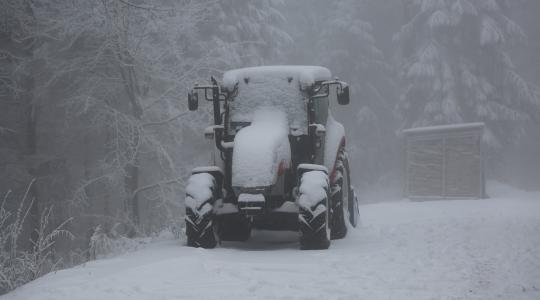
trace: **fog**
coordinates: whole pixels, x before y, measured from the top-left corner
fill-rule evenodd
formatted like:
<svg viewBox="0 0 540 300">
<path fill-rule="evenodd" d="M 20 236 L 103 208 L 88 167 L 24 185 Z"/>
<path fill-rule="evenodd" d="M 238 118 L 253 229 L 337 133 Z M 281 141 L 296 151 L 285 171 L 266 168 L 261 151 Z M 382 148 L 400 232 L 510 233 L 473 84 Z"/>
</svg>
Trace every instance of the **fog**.
<svg viewBox="0 0 540 300">
<path fill-rule="evenodd" d="M 442 1 L 441 7 L 431 1 L 417 1 L 422 5 L 415 5 L 410 1 L 342 1 L 332 9 L 323 9 L 328 5 L 323 1 L 294 1 L 287 3 L 286 17 L 294 29 L 290 34 L 295 42 L 288 63 L 319 64 L 327 66 L 339 77 L 351 83 L 354 89 L 354 102 L 349 108 L 334 108 L 340 119 L 356 134 L 352 140 L 354 162 L 357 166 L 357 184 L 369 189 L 381 179 L 398 179 L 402 152 L 399 130 L 412 127 L 482 121 L 488 124 L 484 139 L 487 178 L 511 183 L 522 188 L 536 190 L 540 187 L 539 172 L 540 160 L 538 110 L 538 59 L 535 54 L 539 47 L 538 22 L 534 16 L 539 6 L 533 1 L 497 1 L 497 14 L 480 1 L 469 8 L 475 12 L 467 17 L 466 7 L 466 1 Z M 513 72 L 512 79 L 506 77 L 498 72 Z M 482 18 L 494 18 L 495 23 L 482 22 Z M 504 23 L 495 24 L 505 17 L 509 17 Z"/>
<path fill-rule="evenodd" d="M 182 235 L 186 181 L 194 167 L 206 164 L 208 153 L 203 131 L 212 121 L 212 104 L 201 102 L 198 112 L 188 112 L 187 94 L 196 82 L 208 83 L 211 75 L 219 79 L 226 70 L 250 66 L 295 64 L 324 66 L 351 87 L 351 103 L 347 106 L 330 105 L 334 115 L 345 126 L 353 182 L 363 203 L 401 199 L 403 180 L 403 128 L 478 122 L 486 123 L 482 139 L 486 180 L 501 182 L 525 190 L 540 190 L 540 10 L 540 0 L 467 0 L 292 0 L 182 0 L 136 1 L 113 0 L 1 0 L 0 5 L 0 199 L 4 199 L 0 219 L 0 253 L 15 243 L 22 252 L 33 247 L 29 240 L 40 238 L 39 227 L 62 239 L 40 250 L 48 260 L 32 262 L 40 272 L 11 274 L 23 279 L 0 283 L 0 293 L 49 271 L 60 256 L 65 267 L 94 258 L 88 246 L 96 232 L 116 237 L 141 237 L 167 230 Z M 12 254 L 0 257 L 7 264 Z"/>
</svg>

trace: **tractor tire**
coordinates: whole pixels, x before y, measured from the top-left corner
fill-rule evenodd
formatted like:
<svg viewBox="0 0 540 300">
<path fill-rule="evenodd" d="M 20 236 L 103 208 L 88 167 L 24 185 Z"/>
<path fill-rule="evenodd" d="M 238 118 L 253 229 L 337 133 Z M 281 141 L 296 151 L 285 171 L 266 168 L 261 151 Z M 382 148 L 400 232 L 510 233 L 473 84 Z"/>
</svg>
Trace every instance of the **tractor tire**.
<svg viewBox="0 0 540 300">
<path fill-rule="evenodd" d="M 203 194 L 212 195 L 207 199 L 193 199 L 193 195 L 187 194 L 186 199 L 186 213 L 185 218 L 187 242 L 187 246 L 192 247 L 198 247 L 210 249 L 216 247 L 218 243 L 217 233 L 215 223 L 215 216 L 213 210 L 213 204 L 215 201 L 215 180 L 212 186 L 203 186 L 199 188 L 208 189 L 207 193 L 200 193 Z"/>
<path fill-rule="evenodd" d="M 307 205 L 302 204 L 302 197 L 307 196 L 302 194 L 302 188 L 298 191 L 299 215 L 300 243 L 300 249 L 305 250 L 313 250 L 328 249 L 330 245 L 329 202 L 327 176 L 325 173 L 326 179 L 326 186 L 311 185 L 310 189 L 322 189 L 316 192 L 320 194 L 326 194 L 325 198 L 313 204 Z M 302 181 L 306 175 L 306 174 L 320 171 L 312 171 L 304 173 Z"/>
<path fill-rule="evenodd" d="M 186 225 L 187 245 L 190 247 L 199 247 L 209 249 L 215 248 L 218 243 L 215 233 L 214 223 L 213 220 L 213 216 L 209 214 L 203 216 L 199 216 L 188 208 L 186 211 Z"/>
<path fill-rule="evenodd" d="M 219 217 L 218 226 L 218 233 L 221 241 L 232 241 L 243 242 L 247 241 L 250 237 L 251 233 L 251 225 L 248 219 L 244 216 L 240 214 L 235 214 L 233 215 L 223 215 Z"/>
<path fill-rule="evenodd" d="M 331 235 L 331 239 L 342 239 L 347 235 L 348 227 L 352 206 L 350 208 L 352 192 L 350 182 L 350 174 L 348 160 L 345 150 L 341 150 L 338 155 L 334 176 L 334 181 L 331 188 L 332 210 Z"/>
<path fill-rule="evenodd" d="M 358 200 L 356 195 L 355 192 L 354 188 L 351 188 L 351 194 L 349 200 L 349 220 L 351 225 L 356 228 L 358 225 L 360 221 L 360 217 Z"/>
</svg>

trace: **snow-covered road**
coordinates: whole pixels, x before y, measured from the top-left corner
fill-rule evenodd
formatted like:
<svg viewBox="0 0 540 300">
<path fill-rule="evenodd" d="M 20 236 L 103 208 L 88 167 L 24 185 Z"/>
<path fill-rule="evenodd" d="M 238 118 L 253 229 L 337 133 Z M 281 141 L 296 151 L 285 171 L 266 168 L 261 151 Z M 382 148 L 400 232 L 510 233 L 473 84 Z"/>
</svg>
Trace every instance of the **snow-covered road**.
<svg viewBox="0 0 540 300">
<path fill-rule="evenodd" d="M 540 299 L 540 195 L 502 190 L 497 191 L 496 198 L 485 200 L 417 202 L 402 201 L 361 206 L 362 226 L 351 232 L 345 240 L 333 241 L 331 248 L 325 251 L 298 251 L 297 235 L 293 233 L 281 233 L 257 232 L 249 243 L 226 243 L 217 249 L 209 250 L 187 248 L 177 241 L 164 241 L 152 244 L 142 250 L 114 258 L 94 261 L 78 267 L 50 274 L 0 298 L 1 300 L 128 299 L 347 299 Z"/>
</svg>

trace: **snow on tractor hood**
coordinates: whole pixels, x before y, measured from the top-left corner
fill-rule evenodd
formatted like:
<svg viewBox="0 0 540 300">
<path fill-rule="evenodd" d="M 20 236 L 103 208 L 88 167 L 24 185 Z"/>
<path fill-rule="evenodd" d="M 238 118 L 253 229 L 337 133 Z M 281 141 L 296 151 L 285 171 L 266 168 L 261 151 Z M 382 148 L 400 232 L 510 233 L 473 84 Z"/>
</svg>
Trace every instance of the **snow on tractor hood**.
<svg viewBox="0 0 540 300">
<path fill-rule="evenodd" d="M 291 155 L 288 137 L 288 122 L 285 112 L 272 108 L 261 108 L 254 112 L 251 125 L 240 130 L 236 135 L 234 141 L 232 171 L 232 185 L 238 187 L 260 187 L 273 185 L 276 181 L 280 164 L 287 167 L 290 166 Z"/>
</svg>

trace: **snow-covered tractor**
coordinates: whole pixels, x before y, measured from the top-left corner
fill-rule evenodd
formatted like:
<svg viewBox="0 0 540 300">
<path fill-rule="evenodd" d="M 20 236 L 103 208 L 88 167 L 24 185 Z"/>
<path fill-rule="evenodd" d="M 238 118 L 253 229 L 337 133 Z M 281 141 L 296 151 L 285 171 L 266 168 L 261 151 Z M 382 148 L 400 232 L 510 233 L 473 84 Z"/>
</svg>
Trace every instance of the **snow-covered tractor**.
<svg viewBox="0 0 540 300">
<path fill-rule="evenodd" d="M 271 230 L 289 230 L 300 231 L 300 249 L 325 249 L 329 247 L 331 240 L 346 237 L 348 225 L 356 226 L 359 216 L 357 200 L 351 185 L 349 165 L 345 144 L 344 127 L 333 118 L 329 110 L 330 103 L 337 102 L 343 105 L 349 103 L 349 89 L 346 83 L 332 78 L 329 70 L 323 67 L 299 66 L 271 66 L 239 69 L 226 72 L 220 84 L 214 77 L 209 85 L 196 85 L 188 95 L 188 106 L 191 111 L 197 110 L 199 99 L 212 101 L 214 124 L 205 130 L 205 137 L 211 142 L 211 161 L 208 166 L 198 167 L 193 170 L 186 189 L 186 233 L 188 246 L 208 248 L 213 248 L 221 241 L 245 241 L 249 239 L 252 228 Z"/>
</svg>

